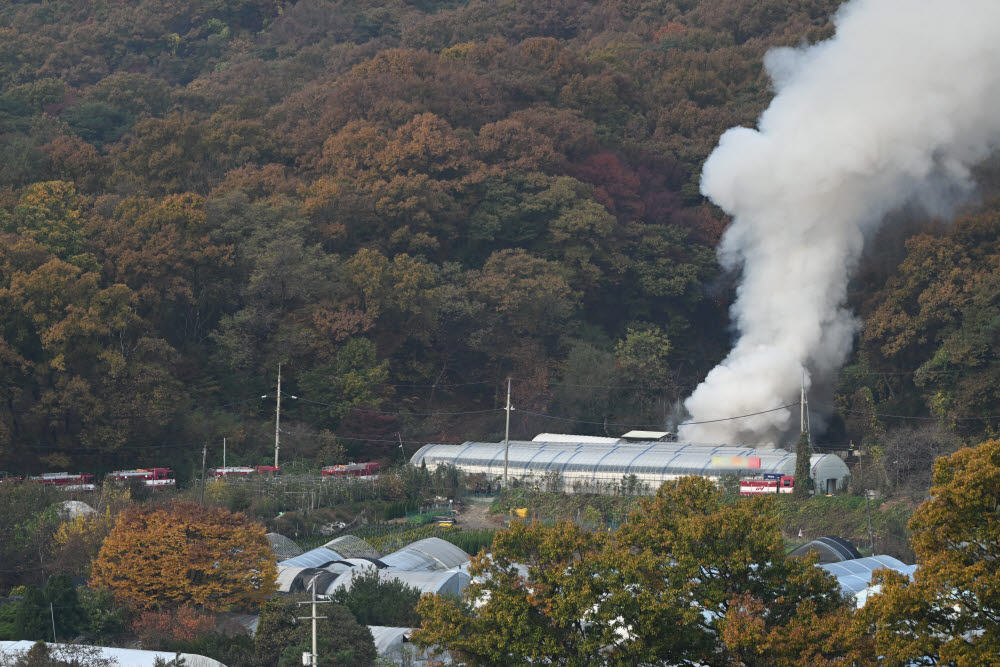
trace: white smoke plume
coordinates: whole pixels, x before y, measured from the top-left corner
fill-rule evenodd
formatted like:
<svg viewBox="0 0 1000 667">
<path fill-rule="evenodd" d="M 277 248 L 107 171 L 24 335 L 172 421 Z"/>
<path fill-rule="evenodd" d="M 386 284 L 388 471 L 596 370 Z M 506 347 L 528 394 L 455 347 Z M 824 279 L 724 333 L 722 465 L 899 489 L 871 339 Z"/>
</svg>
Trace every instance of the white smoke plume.
<svg viewBox="0 0 1000 667">
<path fill-rule="evenodd" d="M 811 47 L 770 51 L 764 61 L 777 93 L 755 129 L 733 128 L 726 132 L 702 169 L 701 191 L 734 218 L 718 250 L 724 267 L 743 270 L 731 314 L 739 333 L 735 347 L 684 403 L 693 423 L 764 411 L 797 402 L 803 374 L 807 385 L 832 378 L 848 357 L 859 322 L 845 307 L 847 283 L 858 262 L 865 241 L 890 211 L 918 202 L 936 215 L 945 213 L 974 189 L 969 168 L 986 158 L 1000 143 L 1000 0 L 853 0 L 837 11 L 835 37 Z M 743 419 L 681 426 L 680 438 L 693 442 L 746 443 L 761 446 L 781 444 L 782 436 L 798 429 L 798 406 Z"/>
</svg>

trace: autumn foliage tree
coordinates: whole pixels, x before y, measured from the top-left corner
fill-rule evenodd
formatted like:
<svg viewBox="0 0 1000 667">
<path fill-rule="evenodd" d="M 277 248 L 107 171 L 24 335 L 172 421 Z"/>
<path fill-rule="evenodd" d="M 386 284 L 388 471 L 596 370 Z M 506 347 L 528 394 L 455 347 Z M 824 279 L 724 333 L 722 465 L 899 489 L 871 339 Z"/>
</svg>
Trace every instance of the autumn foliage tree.
<svg viewBox="0 0 1000 667">
<path fill-rule="evenodd" d="M 211 615 L 199 611 L 190 603 L 173 609 L 158 610 L 148 610 L 141 612 L 132 625 L 132 630 L 140 640 L 144 649 L 153 650 L 163 649 L 170 641 L 193 641 L 199 637 L 215 630 L 215 621 Z"/>
<path fill-rule="evenodd" d="M 275 560 L 265 537 L 263 526 L 249 521 L 246 516 L 221 509 L 205 508 L 186 501 L 169 505 L 148 507 L 132 507 L 121 513 L 92 567 L 91 585 L 110 589 L 118 600 L 140 609 L 193 603 L 214 611 L 236 608 L 255 608 L 275 590 Z"/>
<path fill-rule="evenodd" d="M 882 585 L 881 593 L 870 598 L 859 621 L 874 634 L 879 652 L 892 664 L 908 664 L 929 662 L 965 666 L 996 664 L 1000 651 L 1000 547 L 1000 440 L 992 439 L 974 448 L 964 448 L 950 456 L 939 459 L 935 466 L 931 498 L 922 504 L 911 520 L 912 544 L 919 565 L 912 578 L 886 570 L 876 573 L 875 582 Z"/>
<path fill-rule="evenodd" d="M 478 604 L 472 607 L 440 596 L 423 598 L 417 608 L 425 620 L 413 641 L 449 649 L 470 665 L 526 664 L 535 661 L 572 665 L 691 664 L 801 664 L 793 660 L 772 662 L 743 640 L 748 636 L 774 641 L 783 634 L 798 633 L 820 665 L 844 658 L 857 648 L 857 640 L 835 630 L 850 610 L 833 579 L 809 560 L 786 557 L 772 497 L 745 499 L 733 504 L 722 503 L 722 492 L 706 478 L 691 477 L 664 484 L 654 498 L 643 500 L 626 525 L 612 534 L 587 531 L 568 522 L 553 526 L 518 523 L 495 537 L 492 554 L 474 559 L 467 596 Z M 517 565 L 527 565 L 527 577 Z"/>
</svg>

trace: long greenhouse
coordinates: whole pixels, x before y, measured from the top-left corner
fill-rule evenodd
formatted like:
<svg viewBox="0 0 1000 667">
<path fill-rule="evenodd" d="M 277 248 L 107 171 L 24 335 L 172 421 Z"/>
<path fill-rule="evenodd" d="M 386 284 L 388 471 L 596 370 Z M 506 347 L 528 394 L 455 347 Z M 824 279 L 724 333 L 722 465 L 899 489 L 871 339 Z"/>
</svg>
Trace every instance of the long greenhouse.
<svg viewBox="0 0 1000 667">
<path fill-rule="evenodd" d="M 674 442 L 596 441 L 582 438 L 577 441 L 566 439 L 555 441 L 510 441 L 507 459 L 508 475 L 523 482 L 543 485 L 550 490 L 608 493 L 652 493 L 665 481 L 691 475 L 699 475 L 719 479 L 729 477 L 743 479 L 761 477 L 764 473 L 795 474 L 795 454 L 785 450 L 721 445 L 717 446 Z M 410 462 L 415 466 L 425 465 L 432 470 L 441 465 L 452 465 L 470 474 L 481 474 L 494 483 L 504 476 L 505 443 L 467 442 L 460 445 L 433 444 L 424 446 L 413 455 Z M 835 455 L 817 454 L 810 458 L 810 473 L 818 493 L 832 494 L 840 488 L 850 473 L 844 461 Z"/>
</svg>

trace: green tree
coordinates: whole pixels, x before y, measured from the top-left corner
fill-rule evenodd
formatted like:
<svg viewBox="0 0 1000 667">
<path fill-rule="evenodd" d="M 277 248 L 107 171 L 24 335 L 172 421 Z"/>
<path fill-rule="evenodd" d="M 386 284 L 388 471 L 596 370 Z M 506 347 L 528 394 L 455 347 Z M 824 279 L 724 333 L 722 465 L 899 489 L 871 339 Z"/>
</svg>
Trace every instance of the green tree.
<svg viewBox="0 0 1000 667">
<path fill-rule="evenodd" d="M 41 589 L 35 586 L 28 586 L 24 592 L 23 597 L 18 606 L 15 621 L 15 629 L 19 639 L 28 640 L 54 641 L 48 603 Z"/>
<path fill-rule="evenodd" d="M 69 575 L 54 575 L 47 581 L 43 590 L 46 601 L 52 605 L 57 637 L 61 636 L 64 640 L 74 638 L 84 626 L 85 619 L 78 596 L 77 589 Z"/>
<path fill-rule="evenodd" d="M 259 664 L 290 666 L 301 664 L 301 654 L 311 652 L 311 624 L 296 619 L 304 608 L 296 603 L 306 600 L 304 596 L 290 597 L 285 596 L 270 599 L 262 606 L 258 628 L 255 637 L 255 655 Z M 321 616 L 328 617 L 317 621 L 317 631 L 318 647 L 321 658 L 320 664 L 326 667 L 364 667 L 374 664 L 377 656 L 371 632 L 356 621 L 349 610 L 341 605 L 323 605 Z"/>
<path fill-rule="evenodd" d="M 810 474 L 811 466 L 811 456 L 810 437 L 808 431 L 803 431 L 800 435 L 796 443 L 795 453 L 796 457 L 795 462 L 795 479 L 793 491 L 795 497 L 802 499 L 808 498 L 812 483 Z"/>
<path fill-rule="evenodd" d="M 97 638 L 122 633 L 127 629 L 129 613 L 127 609 L 116 602 L 111 592 L 107 589 L 82 587 L 78 592 L 79 603 L 84 617 L 83 631 L 87 634 Z"/>
<path fill-rule="evenodd" d="M 414 627 L 420 625 L 420 616 L 414 611 L 422 595 L 419 590 L 395 579 L 381 579 L 377 570 L 371 569 L 354 578 L 349 589 L 345 587 L 337 590 L 332 597 L 334 601 L 347 608 L 361 625 L 371 625 L 395 627 Z"/>
</svg>

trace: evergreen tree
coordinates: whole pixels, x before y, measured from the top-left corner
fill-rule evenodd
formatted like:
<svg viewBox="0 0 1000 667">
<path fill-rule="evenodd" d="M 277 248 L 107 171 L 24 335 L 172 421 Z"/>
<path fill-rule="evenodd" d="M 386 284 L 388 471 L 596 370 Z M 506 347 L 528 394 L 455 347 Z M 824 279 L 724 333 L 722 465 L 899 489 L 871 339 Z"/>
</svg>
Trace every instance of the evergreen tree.
<svg viewBox="0 0 1000 667">
<path fill-rule="evenodd" d="M 82 609 L 79 602 L 77 591 L 69 575 L 53 575 L 46 583 L 43 593 L 47 602 L 52 604 L 57 636 L 66 639 L 74 637 L 79 633 L 84 621 Z"/>
<path fill-rule="evenodd" d="M 809 442 L 809 435 L 808 431 L 803 431 L 800 436 L 796 444 L 796 460 L 795 473 L 794 496 L 798 498 L 808 498 L 810 486 L 810 468 L 811 448 Z"/>
<path fill-rule="evenodd" d="M 15 622 L 15 626 L 18 637 L 23 640 L 34 640 L 51 641 L 52 635 L 48 604 L 40 588 L 33 586 L 28 586 L 19 605 Z"/>
</svg>

